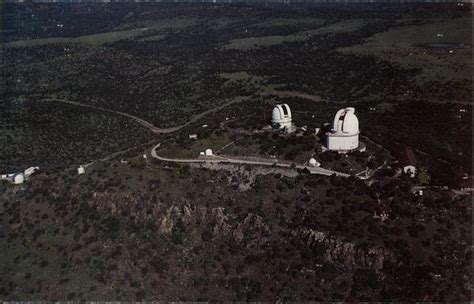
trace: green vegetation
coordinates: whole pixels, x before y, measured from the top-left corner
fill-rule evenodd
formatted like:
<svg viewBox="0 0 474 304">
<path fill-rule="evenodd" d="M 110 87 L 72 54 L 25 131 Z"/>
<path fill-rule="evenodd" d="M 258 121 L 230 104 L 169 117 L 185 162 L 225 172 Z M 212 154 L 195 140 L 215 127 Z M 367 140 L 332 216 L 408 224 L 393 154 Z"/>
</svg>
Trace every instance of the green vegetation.
<svg viewBox="0 0 474 304">
<path fill-rule="evenodd" d="M 198 140 L 190 139 L 185 137 L 188 135 L 184 135 L 184 138 L 179 139 L 179 147 L 172 145 L 166 145 L 163 150 L 159 151 L 159 155 L 164 157 L 175 158 L 197 158 L 199 154 L 209 148 L 216 152 L 223 147 L 231 141 L 227 135 L 222 133 L 218 134 L 214 133 L 208 135 L 208 131 L 198 132 Z"/>
<path fill-rule="evenodd" d="M 460 19 L 448 20 L 450 21 L 439 20 L 435 23 L 429 23 L 418 25 L 409 25 L 394 27 L 385 32 L 376 34 L 369 38 L 367 42 L 363 44 L 355 46 L 354 49 L 360 49 L 387 48 L 407 48 L 414 47 L 418 45 L 433 43 L 462 43 L 470 46 L 472 40 L 470 27 L 471 23 L 471 18 L 458 18 Z M 438 34 L 442 34 L 442 36 L 438 36 Z"/>
<path fill-rule="evenodd" d="M 152 34 L 158 31 L 163 32 L 169 30 L 173 30 L 185 28 L 196 23 L 195 19 L 172 18 L 172 19 L 161 21 L 129 23 L 125 26 L 119 27 L 113 31 L 75 37 L 57 37 L 23 40 L 19 40 L 5 43 L 3 47 L 29 47 L 53 44 L 65 44 L 74 43 L 87 44 L 95 46 L 103 45 L 105 44 L 127 39 L 137 39 L 140 41 L 155 41 L 163 39 L 166 35 L 162 34 Z"/>
<path fill-rule="evenodd" d="M 472 39 L 472 22 L 471 18 L 463 18 L 447 21 L 442 21 L 420 25 L 404 26 L 391 28 L 390 30 L 382 33 L 378 33 L 369 38 L 366 43 L 340 49 L 341 52 L 376 56 L 400 65 L 405 68 L 409 69 L 416 68 L 421 70 L 420 74 L 417 78 L 422 83 L 429 81 L 442 81 L 442 82 L 470 80 L 472 73 L 472 68 L 470 67 Z M 466 47 L 456 48 L 451 47 L 438 48 L 430 47 L 429 45 L 444 44 L 461 44 Z"/>
<path fill-rule="evenodd" d="M 344 105 L 322 102 L 318 105 L 307 106 L 304 99 L 292 97 L 280 101 L 289 103 L 292 109 L 293 118 L 299 127 L 305 126 L 306 131 L 299 130 L 291 135 L 284 135 L 277 131 L 268 129 L 271 117 L 271 103 L 267 104 L 259 102 L 261 100 L 251 100 L 230 107 L 216 113 L 214 119 L 208 119 L 214 122 L 205 128 L 197 125 L 181 132 L 166 142 L 158 152 L 159 155 L 168 158 L 197 158 L 199 153 L 210 147 L 217 155 L 245 158 L 263 159 L 268 161 L 276 159 L 304 166 L 312 156 L 322 163 L 322 167 L 350 174 L 360 173 L 368 168 L 372 170 L 386 162 L 386 164 L 393 162 L 390 152 L 382 147 L 378 146 L 366 137 L 360 139 L 366 144 L 368 151 L 363 153 L 349 153 L 346 157 L 330 152 L 321 152 L 324 141 L 322 132 L 316 137 L 314 133 L 315 128 L 323 128 L 323 124 L 329 121 L 336 110 Z M 195 133 L 199 136 L 197 140 L 188 138 L 188 133 Z M 244 114 L 255 111 L 259 114 Z M 366 132 L 378 139 L 372 132 Z M 365 114 L 364 108 L 366 105 L 360 109 Z"/>
<path fill-rule="evenodd" d="M 165 38 L 167 36 L 163 35 L 158 34 L 158 35 L 149 36 L 144 38 L 140 38 L 139 41 L 159 41 Z"/>
<path fill-rule="evenodd" d="M 219 74 L 219 76 L 225 79 L 229 80 L 229 82 L 249 82 L 260 83 L 268 79 L 268 77 L 257 76 L 253 76 L 249 74 L 246 72 L 235 72 L 233 73 L 223 73 Z"/>
<path fill-rule="evenodd" d="M 128 30 L 136 28 L 147 28 L 151 30 L 161 30 L 168 31 L 184 29 L 191 26 L 197 25 L 201 21 L 200 18 L 189 16 L 177 16 L 179 17 L 163 18 L 150 18 L 140 19 L 135 21 L 127 22 L 116 27 L 116 29 L 123 30 Z"/>
<path fill-rule="evenodd" d="M 326 34 L 349 33 L 358 30 L 368 23 L 367 22 L 367 21 L 363 19 L 348 19 L 350 20 L 345 20 L 337 22 L 324 26 L 312 31 L 307 31 L 307 34 L 318 35 Z"/>
<path fill-rule="evenodd" d="M 267 27 L 290 26 L 294 25 L 315 26 L 320 26 L 324 24 L 326 20 L 319 18 L 287 18 L 282 17 L 278 18 L 268 18 L 263 21 L 259 21 L 258 19 L 255 19 L 255 23 L 251 26 L 258 27 Z"/>
<path fill-rule="evenodd" d="M 9 101 L 10 107 L 1 107 L 0 134 L 0 149 L 2 153 L 2 159 L 0 165 L 2 171 L 17 169 L 23 170 L 30 166 L 39 166 L 44 169 L 83 164 L 90 161 L 103 158 L 109 154 L 134 147 L 145 143 L 153 138 L 150 131 L 127 118 L 109 113 L 82 108 L 75 106 L 52 102 L 33 100 L 18 100 Z"/>
<path fill-rule="evenodd" d="M 472 201 L 459 190 L 457 172 L 472 174 L 472 86 L 468 73 L 471 63 L 467 56 L 472 6 L 452 3 L 395 5 L 375 4 L 355 10 L 331 7 L 303 10 L 286 7 L 212 4 L 103 3 L 51 4 L 45 3 L 5 4 L 3 40 L 18 47 L 2 47 L 2 80 L 0 84 L 0 167 L 7 172 L 38 164 L 43 169 L 20 186 L 0 182 L 0 298 L 7 300 L 39 299 L 43 300 L 200 301 L 314 301 L 380 302 L 433 301 L 457 302 L 470 300 L 471 265 Z M 163 144 L 160 154 L 171 157 L 194 157 L 208 147 L 221 154 L 273 158 L 301 164 L 313 156 L 326 167 L 350 173 L 378 168 L 369 180 L 308 175 L 308 171 L 270 167 L 198 164 L 182 165 L 150 158 L 150 148 L 159 141 Z M 321 139 L 312 132 L 331 120 L 337 109 L 354 105 L 361 127 L 361 139 L 367 146 L 367 152 L 342 155 L 321 151 Z M 257 132 L 270 123 L 271 111 L 275 103 L 289 103 L 297 126 L 307 126 L 307 131 L 294 136 Z M 418 160 L 419 173 L 414 180 L 397 171 L 395 144 L 411 146 Z M 172 133 L 152 136 L 146 128 L 112 111 L 130 114 L 163 128 L 188 124 Z M 52 97 L 110 110 L 102 111 L 60 103 L 40 101 Z M 431 46 L 432 42 L 466 43 L 453 51 Z M 77 175 L 77 165 L 94 160 L 83 175 Z M 422 196 L 412 195 L 418 184 L 427 185 Z M 189 140 L 191 133 L 198 133 L 198 140 Z M 238 41 L 243 47 L 228 48 Z M 445 36 L 435 37 L 440 30 Z"/>
<path fill-rule="evenodd" d="M 251 75 L 246 72 L 234 72 L 232 73 L 220 73 L 219 77 L 226 79 L 226 81 L 223 86 L 243 88 L 244 86 L 247 91 L 253 92 L 257 91 L 263 94 L 271 92 L 283 86 L 284 85 L 273 84 L 269 81 L 270 77 L 266 76 L 259 76 Z"/>
<path fill-rule="evenodd" d="M 261 47 L 266 47 L 281 44 L 285 42 L 292 42 L 305 40 L 303 36 L 290 35 L 288 36 L 273 36 L 253 37 L 241 39 L 232 40 L 224 46 L 224 50 L 225 49 L 248 50 Z"/>
<path fill-rule="evenodd" d="M 2 253 L 0 260 L 4 275 L 0 279 L 0 293 L 4 299 L 37 298 L 49 300 L 65 298 L 71 300 L 83 298 L 129 300 L 169 299 L 174 300 L 269 300 L 276 295 L 282 299 L 329 300 L 343 300 L 349 298 L 406 300 L 421 297 L 455 300 L 469 298 L 469 293 L 455 279 L 470 266 L 470 259 L 464 259 L 470 237 L 470 211 L 468 199 L 446 202 L 447 198 L 443 193 L 432 192 L 419 199 L 401 190 L 408 186 L 403 182 L 369 186 L 354 179 L 316 177 L 303 174 L 296 178 L 288 178 L 278 174 L 258 176 L 248 191 L 239 190 L 238 185 L 245 182 L 250 171 L 244 168 L 238 171 L 213 171 L 176 165 L 171 166 L 129 155 L 124 164 L 117 160 L 97 164 L 87 169 L 86 174 L 78 176 L 73 171 L 38 175 L 26 184 L 21 191 L 15 191 L 15 186 L 0 184 L 0 246 Z M 384 222 L 373 216 L 380 213 L 382 207 L 391 213 Z M 427 268 L 448 279 L 444 284 L 436 284 L 437 279 Z M 371 281 L 355 291 L 348 282 Z M 411 288 L 415 284 L 424 284 L 423 291 Z M 315 289 L 314 282 L 326 281 Z M 288 288 L 278 289 L 279 284 L 285 284 Z"/>
<path fill-rule="evenodd" d="M 231 40 L 229 43 L 224 46 L 224 49 L 249 50 L 255 48 L 272 46 L 284 43 L 299 42 L 309 40 L 312 36 L 317 35 L 329 34 L 346 33 L 356 31 L 366 23 L 362 20 L 357 19 L 355 20 L 348 20 L 335 23 L 315 29 L 298 32 L 288 35 L 281 36 L 281 35 L 272 36 L 252 37 L 248 38 Z M 287 24 L 292 24 L 291 21 L 295 24 L 299 24 L 299 20 L 276 19 L 269 23 L 265 26 L 271 26 L 280 25 L 280 23 Z M 323 21 L 319 24 L 310 24 L 313 25 L 322 25 Z"/>
<path fill-rule="evenodd" d="M 94 45 L 100 45 L 117 41 L 124 39 L 130 39 L 135 37 L 144 35 L 147 29 L 143 28 L 141 29 L 134 29 L 130 30 L 113 32 L 109 32 L 97 34 L 88 35 L 72 38 L 46 38 L 40 39 L 24 40 L 9 42 L 4 44 L 5 47 L 28 47 L 44 45 L 50 44 L 75 43 L 80 43 Z"/>
</svg>

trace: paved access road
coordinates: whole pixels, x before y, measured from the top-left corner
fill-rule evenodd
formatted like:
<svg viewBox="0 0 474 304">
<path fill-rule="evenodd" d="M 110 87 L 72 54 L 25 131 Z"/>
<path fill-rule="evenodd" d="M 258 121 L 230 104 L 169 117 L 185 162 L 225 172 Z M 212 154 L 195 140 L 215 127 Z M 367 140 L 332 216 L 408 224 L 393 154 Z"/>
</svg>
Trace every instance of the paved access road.
<svg viewBox="0 0 474 304">
<path fill-rule="evenodd" d="M 233 99 L 219 106 L 201 113 L 192 117 L 189 121 L 179 126 L 168 128 L 159 128 L 147 121 L 138 117 L 122 112 L 108 109 L 98 106 L 90 105 L 74 101 L 62 99 L 42 99 L 46 101 L 60 102 L 88 108 L 112 113 L 130 118 L 148 129 L 155 134 L 163 134 L 175 132 L 183 128 L 200 119 L 210 113 L 218 111 L 234 103 L 238 103 L 246 99 L 244 97 Z M 215 155 L 211 157 L 191 159 L 170 159 L 159 156 L 156 151 L 161 146 L 161 142 L 152 148 L 151 152 L 151 156 L 162 161 L 181 163 L 228 163 L 232 164 L 270 166 L 274 166 L 282 168 L 292 168 L 292 164 L 275 161 L 261 161 L 240 159 L 226 156 L 219 156 Z M 347 174 L 318 167 L 313 167 L 297 165 L 293 168 L 300 169 L 308 169 L 311 174 L 316 174 L 328 176 L 334 175 L 345 177 L 349 177 L 349 175 Z"/>
<path fill-rule="evenodd" d="M 239 164 L 244 165 L 246 164 L 251 165 L 270 166 L 274 166 L 284 168 L 292 168 L 292 164 L 287 163 L 283 163 L 276 161 L 256 161 L 241 159 L 225 156 L 219 156 L 215 155 L 210 157 L 203 158 L 189 159 L 175 159 L 167 158 L 159 156 L 157 152 L 161 145 L 161 142 L 152 148 L 151 152 L 151 156 L 156 159 L 163 161 L 179 163 L 222 163 Z M 294 167 L 297 169 L 308 169 L 311 174 L 316 174 L 321 175 L 330 176 L 334 174 L 338 176 L 344 177 L 348 177 L 351 175 L 343 173 L 322 168 L 318 167 L 312 167 L 297 165 Z"/>
<path fill-rule="evenodd" d="M 184 124 L 178 126 L 167 128 L 160 128 L 155 126 L 151 123 L 145 120 L 127 113 L 104 108 L 103 107 L 91 105 L 69 100 L 61 99 L 52 99 L 54 98 L 42 99 L 45 101 L 59 102 L 73 105 L 83 107 L 89 108 L 101 111 L 112 113 L 119 115 L 124 116 L 133 120 L 143 126 L 147 128 L 152 132 L 156 134 L 165 134 L 175 132 L 197 121 L 208 114 L 218 111 L 232 104 L 241 102 L 247 98 L 243 97 L 237 97 L 219 106 L 213 108 L 201 113 L 194 116 Z"/>
</svg>

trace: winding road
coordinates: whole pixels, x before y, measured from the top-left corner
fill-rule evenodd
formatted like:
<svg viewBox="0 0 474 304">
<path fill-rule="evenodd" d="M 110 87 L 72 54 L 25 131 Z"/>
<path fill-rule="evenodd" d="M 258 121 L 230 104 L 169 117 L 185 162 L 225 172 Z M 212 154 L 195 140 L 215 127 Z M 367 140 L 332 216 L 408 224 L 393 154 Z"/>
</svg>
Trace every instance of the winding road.
<svg viewBox="0 0 474 304">
<path fill-rule="evenodd" d="M 226 156 L 219 156 L 215 155 L 211 157 L 191 159 L 172 159 L 159 156 L 156 150 L 161 146 L 161 142 L 152 148 L 151 155 L 154 158 L 162 161 L 180 163 L 220 163 L 248 165 L 273 166 L 283 168 L 308 169 L 311 174 L 315 174 L 328 176 L 335 175 L 343 177 L 348 177 L 351 175 L 318 167 L 312 167 L 279 162 L 277 160 L 273 161 L 260 161 L 240 159 Z M 120 115 L 131 119 L 148 129 L 155 134 L 162 134 L 173 133 L 197 121 L 210 113 L 218 111 L 232 104 L 241 102 L 247 98 L 243 97 L 237 97 L 219 106 L 196 115 L 184 124 L 175 127 L 167 128 L 160 128 L 145 120 L 135 116 L 122 112 L 104 108 L 99 106 L 90 105 L 74 101 L 62 99 L 43 99 L 43 101 L 59 102 L 93 109 Z M 114 155 L 121 152 L 115 152 Z"/>
<path fill-rule="evenodd" d="M 179 159 L 173 158 L 173 159 L 162 157 L 158 155 L 157 151 L 161 146 L 161 142 L 152 148 L 151 152 L 151 156 L 161 161 L 180 163 L 226 163 L 243 165 L 247 164 L 249 165 L 272 166 L 283 168 L 292 168 L 294 165 L 287 163 L 283 163 L 276 161 L 256 161 L 241 159 L 225 156 L 207 156 L 206 158 L 188 159 Z M 297 165 L 293 167 L 296 169 L 308 169 L 311 174 L 315 174 L 329 176 L 334 175 L 344 177 L 348 177 L 351 175 L 343 173 L 322 168 L 318 167 L 312 167 L 300 165 Z"/>
<path fill-rule="evenodd" d="M 172 133 L 177 131 L 197 121 L 203 117 L 209 114 L 220 110 L 232 104 L 241 102 L 247 98 L 245 97 L 237 97 L 221 105 L 203 112 L 194 116 L 184 124 L 178 126 L 167 128 L 160 128 L 155 126 L 151 123 L 145 120 L 127 113 L 114 110 L 108 109 L 98 106 L 90 105 L 74 101 L 62 99 L 55 99 L 51 98 L 47 99 L 43 99 L 43 101 L 59 102 L 73 105 L 83 107 L 89 108 L 106 112 L 112 113 L 126 117 L 131 119 L 143 126 L 149 129 L 152 133 L 157 134 L 163 134 Z"/>
</svg>

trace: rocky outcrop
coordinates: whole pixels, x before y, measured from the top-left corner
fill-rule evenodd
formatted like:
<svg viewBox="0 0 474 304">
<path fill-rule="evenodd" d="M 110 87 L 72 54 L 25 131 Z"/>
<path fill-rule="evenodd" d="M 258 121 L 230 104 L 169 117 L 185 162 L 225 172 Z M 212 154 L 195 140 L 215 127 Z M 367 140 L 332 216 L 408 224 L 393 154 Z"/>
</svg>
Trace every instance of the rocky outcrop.
<svg viewBox="0 0 474 304">
<path fill-rule="evenodd" d="M 329 236 L 323 232 L 310 229 L 305 229 L 294 233 L 294 235 L 302 236 L 308 247 L 323 246 L 324 250 L 323 259 L 328 262 L 335 263 L 343 263 L 346 267 L 353 268 L 367 268 L 379 271 L 383 270 L 384 263 L 393 261 L 395 257 L 393 253 L 389 250 L 381 247 L 361 248 L 350 242 L 345 242 L 333 236 Z"/>
</svg>

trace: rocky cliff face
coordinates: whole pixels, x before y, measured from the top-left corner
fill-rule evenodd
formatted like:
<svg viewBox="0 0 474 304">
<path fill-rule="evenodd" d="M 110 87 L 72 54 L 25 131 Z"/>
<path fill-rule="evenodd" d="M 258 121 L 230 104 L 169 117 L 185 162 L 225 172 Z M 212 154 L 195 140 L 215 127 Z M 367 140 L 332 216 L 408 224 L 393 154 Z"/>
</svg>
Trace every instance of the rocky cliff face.
<svg viewBox="0 0 474 304">
<path fill-rule="evenodd" d="M 172 234 L 173 229 L 179 221 L 188 226 L 208 227 L 214 237 L 230 237 L 237 243 L 244 243 L 248 249 L 254 249 L 269 241 L 270 229 L 261 216 L 251 213 L 241 220 L 233 218 L 227 214 L 225 207 L 216 207 L 194 206 L 189 202 L 184 201 L 174 206 L 165 207 L 157 202 L 145 203 L 136 197 L 126 193 L 95 192 L 89 204 L 101 212 L 106 212 L 115 217 L 127 216 L 133 219 L 135 223 L 155 223 L 157 228 L 157 232 L 164 235 Z M 301 239 L 308 248 L 321 249 L 323 260 L 329 263 L 341 263 L 350 269 L 359 268 L 366 268 L 381 271 L 385 263 L 394 261 L 394 254 L 388 249 L 379 247 L 361 248 L 350 242 L 346 242 L 324 232 L 311 229 L 292 230 L 290 235 Z"/>
<path fill-rule="evenodd" d="M 349 268 L 363 268 L 372 269 L 380 272 L 384 267 L 384 263 L 393 262 L 395 258 L 394 254 L 389 249 L 378 247 L 380 248 L 374 247 L 365 249 L 359 248 L 354 244 L 350 242 L 345 242 L 334 237 L 329 236 L 325 233 L 311 229 L 304 229 L 302 230 L 293 232 L 294 235 L 298 235 L 305 239 L 308 247 L 313 248 L 317 246 L 321 246 L 324 248 L 323 259 L 328 262 L 335 263 L 342 263 Z"/>
</svg>

